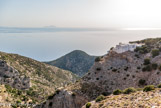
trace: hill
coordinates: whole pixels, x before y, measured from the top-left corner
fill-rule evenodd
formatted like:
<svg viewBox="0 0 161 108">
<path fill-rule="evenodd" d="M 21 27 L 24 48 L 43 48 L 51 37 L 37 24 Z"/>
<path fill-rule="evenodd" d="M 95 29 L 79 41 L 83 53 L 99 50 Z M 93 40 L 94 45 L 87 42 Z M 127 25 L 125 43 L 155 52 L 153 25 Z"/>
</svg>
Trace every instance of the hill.
<svg viewBox="0 0 161 108">
<path fill-rule="evenodd" d="M 48 62 L 45 63 L 58 67 L 63 69 L 68 70 L 79 76 L 83 76 L 84 74 L 88 72 L 88 71 L 94 63 L 95 57 L 96 56 L 91 56 L 84 52 L 80 50 L 77 50 L 73 51 L 55 60 Z"/>
<path fill-rule="evenodd" d="M 76 75 L 69 71 L 63 70 L 54 66 L 48 65 L 44 63 L 34 60 L 33 59 L 18 55 L 19 54 L 10 54 L 2 52 L 0 52 L 0 76 L 1 84 L 4 84 L 14 88 L 17 90 L 21 90 L 23 92 L 27 93 L 27 96 L 33 99 L 32 100 L 39 102 L 43 101 L 49 95 L 54 92 L 57 88 L 67 86 L 67 85 L 76 81 L 78 77 Z"/>
<path fill-rule="evenodd" d="M 47 101 L 39 105 L 38 108 L 43 108 L 44 105 L 46 108 L 50 107 L 55 108 L 61 107 L 62 108 L 80 108 L 84 105 L 89 101 L 91 101 L 95 100 L 98 96 L 102 94 L 102 95 L 107 96 L 112 94 L 114 90 L 118 89 L 123 90 L 130 87 L 138 88 L 142 88 L 147 85 L 158 85 L 161 81 L 161 38 L 156 38 L 154 39 L 149 39 L 133 42 L 130 43 L 141 43 L 142 45 L 143 46 L 138 47 L 133 51 L 126 51 L 121 53 L 117 53 L 111 49 L 108 54 L 107 54 L 102 57 L 97 57 L 94 64 L 87 74 L 82 78 L 74 84 L 72 84 L 66 87 L 61 89 L 57 92 L 50 96 Z M 141 96 L 145 94 L 146 95 L 148 94 L 142 93 L 141 94 L 137 99 L 143 99 Z M 159 104 L 160 107 L 160 101 L 156 103 L 155 101 L 156 100 L 152 100 L 154 104 Z M 153 99 L 153 96 L 148 95 L 147 98 L 152 99 Z M 155 98 L 161 101 L 160 97 L 154 97 Z M 108 107 L 108 105 L 103 103 L 104 107 Z M 139 106 L 139 102 L 137 102 L 135 106 Z M 157 96 L 161 93 L 159 90 L 159 94 L 157 90 Z M 123 102 L 127 99 L 123 99 L 125 100 L 120 102 Z M 115 100 L 119 100 L 119 98 L 117 99 Z M 95 108 L 94 105 L 93 108 Z M 108 102 L 110 105 L 109 101 Z"/>
</svg>

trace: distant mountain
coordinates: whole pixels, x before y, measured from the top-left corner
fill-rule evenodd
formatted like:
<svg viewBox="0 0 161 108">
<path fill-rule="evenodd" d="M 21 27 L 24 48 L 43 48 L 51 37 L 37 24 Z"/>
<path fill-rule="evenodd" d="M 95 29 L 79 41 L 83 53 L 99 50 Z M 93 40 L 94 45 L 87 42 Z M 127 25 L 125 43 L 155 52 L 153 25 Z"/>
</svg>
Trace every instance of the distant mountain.
<svg viewBox="0 0 161 108">
<path fill-rule="evenodd" d="M 71 32 L 75 31 L 73 32 L 89 31 L 101 31 L 114 30 L 118 30 L 114 28 L 113 29 L 109 28 L 108 29 L 104 28 L 68 28 L 70 27 L 66 28 L 58 27 L 53 26 L 39 27 L 6 27 L 0 26 L 0 33 L 32 33 L 47 32 L 64 32 L 68 31 Z"/>
<path fill-rule="evenodd" d="M 23 56 L 21 56 L 17 54 L 12 54 L 1 52 L 0 53 L 0 80 L 1 84 L 5 84 L 9 92 L 14 93 L 15 98 L 14 96 L 13 98 L 22 100 L 22 96 L 26 96 L 24 97 L 27 98 L 32 99 L 32 102 L 40 102 L 44 100 L 47 96 L 52 94 L 57 88 L 66 86 L 67 85 L 71 83 L 76 81 L 78 78 L 76 75 L 69 71 L 58 68 L 54 66 L 49 65 Z M 19 93 L 19 92 L 23 92 L 21 96 Z M 14 101 L 10 101 L 14 103 L 16 100 Z"/>
<path fill-rule="evenodd" d="M 46 62 L 46 63 L 60 68 L 71 71 L 72 72 L 75 74 L 80 75 L 78 76 L 83 76 L 84 74 L 88 72 L 88 71 L 94 63 L 95 57 L 96 56 L 91 56 L 84 52 L 80 50 L 75 50 L 55 60 L 48 62 Z"/>
</svg>

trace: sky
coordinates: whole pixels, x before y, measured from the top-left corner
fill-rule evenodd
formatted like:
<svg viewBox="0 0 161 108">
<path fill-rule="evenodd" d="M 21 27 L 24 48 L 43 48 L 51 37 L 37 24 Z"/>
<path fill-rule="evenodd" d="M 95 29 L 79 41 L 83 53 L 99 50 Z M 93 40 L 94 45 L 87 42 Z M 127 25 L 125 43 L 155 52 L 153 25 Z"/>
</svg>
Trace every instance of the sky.
<svg viewBox="0 0 161 108">
<path fill-rule="evenodd" d="M 91 55 L 101 56 L 107 53 L 110 48 L 113 47 L 120 42 L 125 42 L 155 37 L 161 37 L 161 13 L 160 15 L 161 7 L 161 0 L 0 0 L 0 51 L 19 54 L 41 61 L 48 61 L 56 59 L 74 50 L 82 50 L 86 52 Z M 52 26 L 52 30 L 50 30 Z"/>
<path fill-rule="evenodd" d="M 66 27 L 89 28 L 145 28 L 161 28 L 161 16 L 160 12 L 161 8 L 161 0 L 0 0 L 0 26 L 21 27 L 42 27 L 47 26 Z"/>
</svg>

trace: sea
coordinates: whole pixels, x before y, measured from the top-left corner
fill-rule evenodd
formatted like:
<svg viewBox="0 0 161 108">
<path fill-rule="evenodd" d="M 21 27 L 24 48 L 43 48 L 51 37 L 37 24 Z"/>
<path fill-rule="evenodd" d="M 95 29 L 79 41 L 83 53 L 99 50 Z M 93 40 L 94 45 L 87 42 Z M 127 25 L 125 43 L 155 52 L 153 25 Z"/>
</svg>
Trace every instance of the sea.
<svg viewBox="0 0 161 108">
<path fill-rule="evenodd" d="M 6 33 L 0 32 L 0 51 L 10 53 L 14 53 L 32 58 L 36 60 L 43 61 L 47 61 L 54 60 L 74 50 L 80 50 L 84 51 L 90 55 L 101 56 L 105 54 L 109 51 L 110 48 L 115 46 L 121 42 L 123 43 L 127 43 L 130 41 L 134 41 L 148 38 L 152 38 L 161 37 L 161 30 L 108 30 L 106 31 L 69 31 L 49 32 L 37 32 L 31 33 L 33 32 L 23 33 Z"/>
</svg>

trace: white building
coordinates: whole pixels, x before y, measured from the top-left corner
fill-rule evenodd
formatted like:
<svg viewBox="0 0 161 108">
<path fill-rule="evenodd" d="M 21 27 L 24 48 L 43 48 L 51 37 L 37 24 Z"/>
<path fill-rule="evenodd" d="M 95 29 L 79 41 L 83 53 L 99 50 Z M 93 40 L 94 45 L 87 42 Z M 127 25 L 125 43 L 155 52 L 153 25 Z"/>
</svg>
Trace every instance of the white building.
<svg viewBox="0 0 161 108">
<path fill-rule="evenodd" d="M 119 43 L 119 45 L 115 45 L 117 46 L 111 50 L 114 51 L 118 53 L 122 53 L 128 51 L 135 51 L 133 50 L 137 47 L 143 46 L 140 44 L 127 44 Z"/>
</svg>

